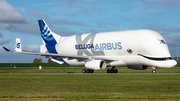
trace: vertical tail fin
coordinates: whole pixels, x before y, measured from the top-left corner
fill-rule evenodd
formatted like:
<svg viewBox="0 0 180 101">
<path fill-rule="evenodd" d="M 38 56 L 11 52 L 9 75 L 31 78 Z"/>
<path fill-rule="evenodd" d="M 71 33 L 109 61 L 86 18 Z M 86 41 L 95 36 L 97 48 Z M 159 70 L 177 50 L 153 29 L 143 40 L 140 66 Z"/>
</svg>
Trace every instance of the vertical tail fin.
<svg viewBox="0 0 180 101">
<path fill-rule="evenodd" d="M 22 52 L 21 43 L 20 38 L 16 38 L 15 51 L 18 52 Z"/>
<path fill-rule="evenodd" d="M 50 53 L 57 53 L 55 46 L 55 45 L 61 41 L 63 37 L 60 37 L 62 36 L 55 34 L 57 33 L 52 32 L 44 20 L 38 20 L 39 25 L 41 34 L 43 40 L 43 44 L 45 44 L 40 46 L 40 51 L 44 53 L 48 51 Z M 65 62 L 63 59 L 57 59 L 57 57 L 51 57 L 52 61 L 56 62 L 60 64 L 61 64 Z"/>
<path fill-rule="evenodd" d="M 42 38 L 49 53 L 57 53 L 56 48 L 55 50 L 55 46 L 60 40 L 61 36 L 58 35 L 52 32 L 44 20 L 38 20 L 39 25 Z"/>
</svg>

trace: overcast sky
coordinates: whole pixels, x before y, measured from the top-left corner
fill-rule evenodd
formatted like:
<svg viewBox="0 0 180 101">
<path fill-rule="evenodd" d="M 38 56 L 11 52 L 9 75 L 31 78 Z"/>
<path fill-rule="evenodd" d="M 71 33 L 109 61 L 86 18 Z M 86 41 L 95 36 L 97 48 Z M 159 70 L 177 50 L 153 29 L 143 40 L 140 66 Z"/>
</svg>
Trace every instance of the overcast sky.
<svg viewBox="0 0 180 101">
<path fill-rule="evenodd" d="M 2 47 L 5 46 L 13 50 L 14 50 L 15 40 L 17 38 L 21 38 L 23 49 L 37 51 L 39 51 L 39 46 L 42 42 L 40 35 L 37 19 L 44 19 L 51 29 L 53 31 L 58 34 L 62 36 L 68 36 L 76 34 L 89 33 L 105 32 L 112 31 L 133 30 L 140 29 L 150 29 L 158 32 L 164 37 L 167 42 L 172 57 L 176 56 L 180 57 L 180 0 L 0 0 L 0 63 L 29 63 L 33 62 L 34 58 L 42 58 L 39 56 L 19 54 L 13 54 L 5 52 Z M 47 62 L 47 59 L 43 58 L 44 62 Z"/>
</svg>

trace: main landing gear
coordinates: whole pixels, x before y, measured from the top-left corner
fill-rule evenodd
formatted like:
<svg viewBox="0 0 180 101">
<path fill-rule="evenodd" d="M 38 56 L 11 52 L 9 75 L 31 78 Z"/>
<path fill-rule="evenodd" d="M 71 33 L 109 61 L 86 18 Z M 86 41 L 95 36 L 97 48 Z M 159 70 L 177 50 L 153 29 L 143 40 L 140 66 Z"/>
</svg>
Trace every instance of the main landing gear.
<svg viewBox="0 0 180 101">
<path fill-rule="evenodd" d="M 112 69 L 107 69 L 107 73 L 118 73 L 118 71 L 119 70 L 115 69 L 115 67 L 110 68 Z"/>
<path fill-rule="evenodd" d="M 157 73 L 156 72 L 155 68 L 156 69 L 158 68 L 156 67 L 152 67 L 153 70 L 152 71 L 153 74 Z"/>
<path fill-rule="evenodd" d="M 84 69 L 83 68 L 82 73 L 94 73 L 94 70 L 92 69 Z"/>
</svg>

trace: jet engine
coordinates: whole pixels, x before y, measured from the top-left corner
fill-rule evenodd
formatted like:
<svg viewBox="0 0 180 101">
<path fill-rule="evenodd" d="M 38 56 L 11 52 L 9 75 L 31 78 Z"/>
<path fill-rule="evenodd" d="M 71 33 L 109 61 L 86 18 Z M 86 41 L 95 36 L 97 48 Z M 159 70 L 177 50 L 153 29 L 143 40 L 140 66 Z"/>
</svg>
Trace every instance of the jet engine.
<svg viewBox="0 0 180 101">
<path fill-rule="evenodd" d="M 144 70 L 148 68 L 148 66 L 144 65 L 128 65 L 127 67 L 131 69 L 140 70 Z"/>
<path fill-rule="evenodd" d="M 89 61 L 85 63 L 85 67 L 88 69 L 99 70 L 105 69 L 106 67 L 106 61 L 100 60 L 91 60 L 93 61 Z"/>
</svg>

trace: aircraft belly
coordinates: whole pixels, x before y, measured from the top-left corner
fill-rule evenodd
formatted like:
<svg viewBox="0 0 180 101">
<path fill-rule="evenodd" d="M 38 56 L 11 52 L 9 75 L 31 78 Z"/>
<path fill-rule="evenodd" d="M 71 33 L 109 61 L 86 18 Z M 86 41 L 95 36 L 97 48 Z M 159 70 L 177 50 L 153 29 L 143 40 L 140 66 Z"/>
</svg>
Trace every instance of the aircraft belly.
<svg viewBox="0 0 180 101">
<path fill-rule="evenodd" d="M 123 56 L 122 55 L 121 60 L 128 65 L 138 65 L 139 63 L 137 59 L 137 58 L 136 54 L 135 56 Z"/>
<path fill-rule="evenodd" d="M 83 61 L 79 61 L 76 59 L 69 60 L 66 58 L 64 59 L 63 59 L 68 65 L 79 66 L 84 66 L 84 62 Z"/>
</svg>

